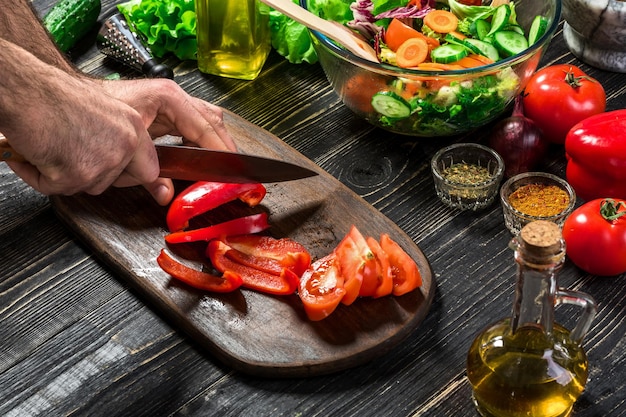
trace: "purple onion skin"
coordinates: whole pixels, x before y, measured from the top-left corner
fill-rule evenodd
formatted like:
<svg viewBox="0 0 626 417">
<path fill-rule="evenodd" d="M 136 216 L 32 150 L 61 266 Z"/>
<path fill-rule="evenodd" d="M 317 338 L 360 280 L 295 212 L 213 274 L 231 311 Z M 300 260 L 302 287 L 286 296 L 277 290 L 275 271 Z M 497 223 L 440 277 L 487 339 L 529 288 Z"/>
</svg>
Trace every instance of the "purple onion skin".
<svg viewBox="0 0 626 417">
<path fill-rule="evenodd" d="M 505 176 L 510 177 L 517 174 L 525 172 L 532 171 L 545 156 L 548 150 L 548 142 L 543 139 L 541 130 L 535 124 L 531 119 L 525 117 L 522 112 L 520 100 L 518 99 L 512 116 L 504 119 L 497 123 L 492 129 L 489 141 L 489 146 L 501 155 L 505 163 Z"/>
</svg>

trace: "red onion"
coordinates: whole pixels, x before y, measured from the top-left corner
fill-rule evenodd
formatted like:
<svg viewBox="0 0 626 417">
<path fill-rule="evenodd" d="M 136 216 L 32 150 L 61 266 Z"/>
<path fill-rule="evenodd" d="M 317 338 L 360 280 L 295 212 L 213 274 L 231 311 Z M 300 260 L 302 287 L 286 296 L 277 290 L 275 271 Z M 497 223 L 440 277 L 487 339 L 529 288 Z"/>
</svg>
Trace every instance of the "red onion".
<svg viewBox="0 0 626 417">
<path fill-rule="evenodd" d="M 542 137 L 542 133 L 532 120 L 524 116 L 523 112 L 522 97 L 518 96 L 515 101 L 513 112 L 511 116 L 500 121 L 492 129 L 489 142 L 489 146 L 501 155 L 505 162 L 505 176 L 509 177 L 519 173 L 531 171 L 545 155 L 548 149 L 548 144 Z"/>
</svg>

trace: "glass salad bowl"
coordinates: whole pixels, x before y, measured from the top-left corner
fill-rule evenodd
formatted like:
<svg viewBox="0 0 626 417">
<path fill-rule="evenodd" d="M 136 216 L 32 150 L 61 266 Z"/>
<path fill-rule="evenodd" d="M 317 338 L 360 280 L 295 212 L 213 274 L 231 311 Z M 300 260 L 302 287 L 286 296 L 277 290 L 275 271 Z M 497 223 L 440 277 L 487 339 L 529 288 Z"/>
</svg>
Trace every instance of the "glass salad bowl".
<svg viewBox="0 0 626 417">
<path fill-rule="evenodd" d="M 372 62 L 351 53 L 317 31 L 311 30 L 312 42 L 326 76 L 335 92 L 352 112 L 374 125 L 395 133 L 418 137 L 433 137 L 450 136 L 470 132 L 498 118 L 507 110 L 534 72 L 558 25 L 561 9 L 561 0 L 513 0 L 512 14 L 517 22 L 516 28 L 504 28 L 508 31 L 522 31 L 529 44 L 516 52 L 501 51 L 500 56 L 474 67 L 461 67 L 457 65 L 446 65 L 422 69 L 423 65 L 409 68 L 401 68 L 392 64 L 394 59 L 384 63 Z M 299 0 L 302 7 L 321 17 L 340 22 L 354 28 L 354 15 L 362 15 L 359 6 L 369 6 L 370 17 L 373 2 L 369 0 L 338 0 L 321 2 L 317 0 Z M 495 14 L 477 17 L 491 6 L 464 6 L 456 0 L 446 0 L 435 7 L 449 9 L 459 14 L 459 21 L 469 27 L 469 20 L 495 20 Z M 361 24 L 359 31 L 371 34 L 381 30 L 367 23 L 364 30 Z M 541 34 L 536 37 L 533 22 L 541 20 Z M 483 32 L 484 42 L 493 45 L 493 36 Z M 440 45 L 456 42 L 440 34 Z M 475 54 L 476 50 L 468 48 L 468 54 Z M 427 5 L 430 0 L 422 0 L 422 5 Z"/>
</svg>

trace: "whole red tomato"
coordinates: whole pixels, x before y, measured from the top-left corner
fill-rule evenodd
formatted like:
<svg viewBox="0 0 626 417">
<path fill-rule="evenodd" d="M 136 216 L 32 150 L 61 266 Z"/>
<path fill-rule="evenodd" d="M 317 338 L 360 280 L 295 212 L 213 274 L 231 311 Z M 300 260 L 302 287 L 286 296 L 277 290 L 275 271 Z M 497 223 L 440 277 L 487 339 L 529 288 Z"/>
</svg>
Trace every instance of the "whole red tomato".
<svg viewBox="0 0 626 417">
<path fill-rule="evenodd" d="M 563 237 L 566 243 L 566 252 L 571 261 L 580 268 L 593 275 L 610 276 L 626 273 L 626 202 L 622 200 L 604 199 L 597 199 L 586 203 L 574 211 L 566 220 L 563 226 Z"/>
<path fill-rule="evenodd" d="M 533 120 L 542 131 L 545 139 L 554 143 L 563 144 L 566 136 L 569 131 L 575 124 L 592 115 L 604 112 L 606 107 L 606 96 L 605 91 L 601 83 L 585 74 L 581 69 L 575 66 L 566 64 L 547 66 L 535 73 L 530 79 L 524 90 L 523 106 L 527 117 Z"/>
</svg>

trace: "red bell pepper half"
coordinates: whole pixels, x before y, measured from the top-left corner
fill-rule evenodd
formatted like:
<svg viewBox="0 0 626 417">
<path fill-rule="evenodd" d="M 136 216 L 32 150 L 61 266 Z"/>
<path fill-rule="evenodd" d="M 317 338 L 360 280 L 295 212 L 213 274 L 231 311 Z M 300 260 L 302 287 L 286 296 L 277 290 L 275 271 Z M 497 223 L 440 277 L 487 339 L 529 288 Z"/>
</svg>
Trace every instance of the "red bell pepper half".
<svg viewBox="0 0 626 417">
<path fill-rule="evenodd" d="M 157 259 L 159 266 L 166 272 L 176 279 L 187 284 L 197 289 L 223 293 L 233 291 L 239 288 L 243 282 L 242 277 L 233 271 L 228 271 L 224 272 L 222 277 L 217 276 L 191 268 L 177 261 L 167 253 L 166 249 L 162 249 Z"/>
<path fill-rule="evenodd" d="M 276 295 L 286 295 L 293 294 L 299 286 L 299 278 L 293 271 L 286 267 L 281 269 L 279 274 L 272 273 L 235 261 L 240 255 L 232 255 L 232 251 L 238 252 L 229 246 L 222 240 L 212 240 L 209 244 L 207 250 L 207 255 L 216 269 L 222 272 L 230 271 L 241 276 L 243 283 L 243 287 L 265 293 Z"/>
<path fill-rule="evenodd" d="M 175 232 L 186 228 L 190 219 L 228 202 L 238 199 L 252 207 L 256 206 L 264 197 L 266 193 L 266 189 L 263 184 L 257 183 L 246 183 L 242 184 L 200 181 L 193 184 L 184 190 L 174 198 L 167 212 L 166 221 L 170 232 Z"/>
<path fill-rule="evenodd" d="M 566 174 L 567 180 L 574 189 L 577 195 L 586 201 L 602 198 L 626 199 L 626 141 L 622 138 L 626 127 L 626 109 L 622 109 L 598 114 L 585 119 L 573 127 L 566 136 L 565 145 L 566 156 L 568 160 Z"/>
<path fill-rule="evenodd" d="M 242 235 L 260 232 L 270 227 L 267 217 L 267 214 L 265 212 L 242 217 L 202 228 L 185 231 L 178 231 L 165 236 L 165 241 L 171 244 L 178 243 L 186 243 L 200 241 L 208 241 L 225 236 Z"/>
</svg>

